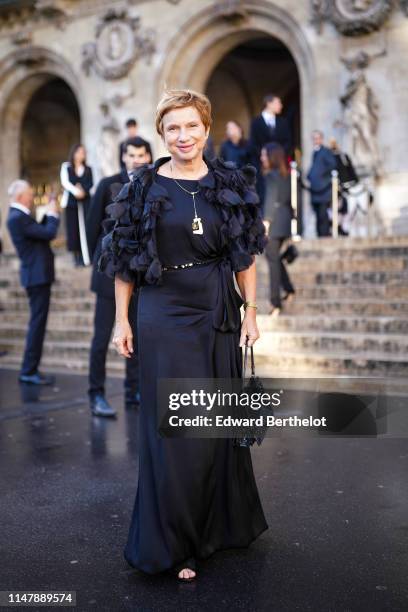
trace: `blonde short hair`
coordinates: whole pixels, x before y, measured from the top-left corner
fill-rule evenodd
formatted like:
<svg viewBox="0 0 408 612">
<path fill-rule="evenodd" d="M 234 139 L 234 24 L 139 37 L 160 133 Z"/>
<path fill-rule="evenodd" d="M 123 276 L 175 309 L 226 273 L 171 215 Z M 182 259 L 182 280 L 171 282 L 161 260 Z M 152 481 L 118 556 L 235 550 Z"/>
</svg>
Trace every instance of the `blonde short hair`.
<svg viewBox="0 0 408 612">
<path fill-rule="evenodd" d="M 183 108 L 188 106 L 192 106 L 196 108 L 207 131 L 209 129 L 212 123 L 211 110 L 211 102 L 207 96 L 198 92 L 188 89 L 174 89 L 172 90 L 166 90 L 157 106 L 156 113 L 156 129 L 159 135 L 163 136 L 163 127 L 162 123 L 164 115 L 176 108 Z"/>
</svg>

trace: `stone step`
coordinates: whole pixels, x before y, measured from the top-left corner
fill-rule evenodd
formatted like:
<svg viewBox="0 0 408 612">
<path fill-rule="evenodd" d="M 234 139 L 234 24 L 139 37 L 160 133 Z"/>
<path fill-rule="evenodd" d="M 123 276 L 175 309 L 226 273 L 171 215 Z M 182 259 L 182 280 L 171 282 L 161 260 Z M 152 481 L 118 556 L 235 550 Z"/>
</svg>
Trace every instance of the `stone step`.
<svg viewBox="0 0 408 612">
<path fill-rule="evenodd" d="M 45 371 L 66 373 L 69 372 L 85 374 L 88 373 L 89 365 L 89 360 L 75 358 L 71 359 L 64 356 L 55 355 L 51 356 L 44 355 L 41 360 L 41 370 Z M 13 352 L 8 352 L 7 354 L 0 356 L 0 367 L 18 369 L 20 369 L 22 357 L 21 353 Z M 121 362 L 119 359 L 108 359 L 106 363 L 106 371 L 108 375 L 123 377 L 125 371 L 125 364 L 124 357 Z"/>
<path fill-rule="evenodd" d="M 310 265 L 304 270 L 293 266 L 289 268 L 289 273 L 295 287 L 302 286 L 352 287 L 358 289 L 362 286 L 371 287 L 376 291 L 379 287 L 408 287 L 408 270 L 385 270 L 381 269 L 364 271 L 343 270 L 335 270 L 331 272 L 314 270 Z M 53 286 L 53 292 L 56 296 L 67 297 L 75 295 L 86 295 L 90 290 L 90 277 L 78 277 L 66 275 L 64 279 L 59 277 Z M 21 288 L 18 277 L 15 275 L 11 278 L 0 280 L 0 299 L 16 296 L 25 295 L 25 291 Z M 258 268 L 257 280 L 260 287 L 269 285 L 269 274 L 267 268 L 263 266 Z"/>
<path fill-rule="evenodd" d="M 380 299 L 340 299 L 333 301 L 318 299 L 310 299 L 306 300 L 296 299 L 288 306 L 284 306 L 284 312 L 289 315 L 303 315 L 330 316 L 334 315 L 341 316 L 346 316 L 350 315 L 359 316 L 383 316 L 404 317 L 408 316 L 408 302 L 400 301 L 388 301 Z"/>
<path fill-rule="evenodd" d="M 394 377 L 406 381 L 408 370 L 408 358 L 395 360 L 390 360 L 388 355 L 377 354 L 363 355 L 356 354 L 352 355 L 325 353 L 318 354 L 289 351 L 279 355 L 265 354 L 256 351 L 256 368 L 262 376 L 276 377 L 283 374 L 291 375 L 293 377 L 316 377 L 320 375 L 343 376 L 362 376 L 385 377 Z"/>
<path fill-rule="evenodd" d="M 259 350 L 257 342 L 255 353 L 256 367 L 257 373 L 265 377 L 276 377 L 280 375 L 289 375 L 293 377 L 344 376 L 369 376 L 375 378 L 386 377 L 386 384 L 391 377 L 404 381 L 407 381 L 408 363 L 408 358 L 401 358 L 390 360 L 390 355 L 378 354 L 363 355 L 357 354 L 353 355 L 326 353 L 315 354 L 296 351 L 287 351 L 283 354 L 264 354 Z M 86 373 L 89 367 L 88 358 L 67 354 L 61 355 L 44 352 L 41 363 L 42 369 L 65 372 L 69 371 Z M 13 350 L 4 355 L 0 356 L 0 367 L 19 367 L 21 363 L 21 347 L 19 352 L 14 346 Z M 107 360 L 107 372 L 111 374 L 123 375 L 124 369 L 124 359 L 117 355 Z"/>
<path fill-rule="evenodd" d="M 43 355 L 49 357 L 56 357 L 65 359 L 70 362 L 78 360 L 87 363 L 89 359 L 90 342 L 85 340 L 78 341 L 66 340 L 51 340 L 46 336 L 43 348 Z M 4 351 L 15 354 L 22 355 L 24 348 L 24 339 L 4 338 L 0 338 L 0 352 Z M 108 348 L 108 357 L 110 361 L 124 359 L 116 351 L 111 343 Z"/>
<path fill-rule="evenodd" d="M 265 355 L 274 354 L 282 355 L 288 352 L 298 352 L 316 354 L 322 353 L 345 354 L 349 357 L 355 354 L 368 355 L 380 353 L 388 356 L 389 361 L 399 360 L 403 358 L 408 360 L 408 338 L 402 335 L 382 334 L 351 334 L 328 332 L 301 332 L 297 333 L 272 331 L 261 331 L 261 337 L 257 343 L 257 352 Z M 89 331 L 75 330 L 55 330 L 49 329 L 47 333 L 44 345 L 44 354 L 51 355 L 63 355 L 69 358 L 73 356 L 86 359 L 89 354 L 91 335 Z M 10 328 L 10 334 L 2 333 L 0 337 L 0 350 L 9 351 L 23 351 L 25 331 Z M 114 348 L 110 343 L 108 350 L 111 357 L 118 356 Z"/>
<path fill-rule="evenodd" d="M 67 310 L 82 312 L 93 311 L 95 306 L 95 294 L 89 291 L 89 295 L 85 298 L 71 298 L 73 299 L 55 298 L 52 295 L 50 306 L 50 312 L 57 312 L 62 313 Z M 26 297 L 15 297 L 9 299 L 6 301 L 0 301 L 0 307 L 9 311 L 24 312 L 28 311 L 28 302 Z"/>
<path fill-rule="evenodd" d="M 265 331 L 260 329 L 261 337 L 257 343 L 258 351 L 268 354 L 278 353 L 280 355 L 288 351 L 297 351 L 317 354 L 323 352 L 334 353 L 343 353 L 352 355 L 356 353 L 363 354 L 379 353 L 390 354 L 390 360 L 404 356 L 408 361 L 408 337 L 400 334 L 378 334 L 356 333 L 351 334 L 331 332 L 306 332 L 302 331 L 296 332 Z"/>
<path fill-rule="evenodd" d="M 314 304 L 318 302 L 324 309 L 330 304 L 346 302 L 355 303 L 362 303 L 369 302 L 390 305 L 393 310 L 398 310 L 397 306 L 391 306 L 395 304 L 400 304 L 403 311 L 403 302 L 408 303 L 408 287 L 379 287 L 373 288 L 364 286 L 355 288 L 347 287 L 312 287 L 296 286 L 296 296 L 291 304 L 282 303 L 283 308 L 289 312 L 295 312 L 300 313 L 304 310 L 307 315 L 310 303 L 314 313 Z M 50 307 L 51 311 L 88 311 L 94 309 L 96 297 L 92 291 L 79 290 L 73 291 L 72 295 L 63 296 L 53 289 Z M 0 289 L 0 310 L 12 312 L 28 312 L 28 300 L 25 294 L 4 295 Z M 269 299 L 270 291 L 268 286 L 259 286 L 257 292 L 257 301 L 259 305 L 263 305 L 265 313 L 269 311 Z"/>
<path fill-rule="evenodd" d="M 258 324 L 263 331 L 275 330 L 295 333 L 305 331 L 328 332 L 395 334 L 403 334 L 408 333 L 408 317 L 383 317 L 367 316 L 363 317 L 353 316 L 322 316 L 318 318 L 313 315 L 288 315 L 282 314 L 276 318 L 261 314 L 258 317 Z M 47 326 L 49 331 L 68 330 L 72 329 L 92 332 L 94 315 L 93 310 L 81 312 L 75 311 L 50 312 Z M 8 328 L 15 328 L 17 334 L 21 329 L 25 333 L 28 320 L 28 312 L 14 312 L 6 311 L 1 314 L 0 334 L 4 336 L 10 333 Z"/>
<path fill-rule="evenodd" d="M 257 317 L 258 325 L 262 332 L 273 331 L 278 331 L 296 333 L 309 332 L 313 331 L 317 333 L 326 332 L 360 333 L 367 334 L 408 334 L 408 316 L 403 318 L 391 317 L 374 317 L 338 316 L 334 315 L 317 317 L 313 315 L 288 315 L 282 314 L 276 318 L 265 315 L 260 315 Z"/>
<path fill-rule="evenodd" d="M 315 257 L 317 259 L 301 254 L 293 263 L 288 266 L 291 269 L 298 271 L 305 271 L 309 270 L 313 259 L 313 271 L 334 272 L 338 271 L 345 272 L 351 271 L 358 272 L 368 272 L 374 270 L 392 271 L 395 270 L 403 271 L 408 269 L 408 248 L 405 255 L 398 255 L 391 257 L 361 257 L 357 258 L 331 257 L 327 260 Z"/>
</svg>

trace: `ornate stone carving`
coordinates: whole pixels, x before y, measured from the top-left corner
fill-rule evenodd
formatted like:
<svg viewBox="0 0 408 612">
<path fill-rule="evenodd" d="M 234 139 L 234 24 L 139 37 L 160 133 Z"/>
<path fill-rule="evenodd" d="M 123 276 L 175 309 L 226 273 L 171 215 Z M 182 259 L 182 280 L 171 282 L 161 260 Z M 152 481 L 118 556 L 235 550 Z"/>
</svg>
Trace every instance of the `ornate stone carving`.
<svg viewBox="0 0 408 612">
<path fill-rule="evenodd" d="M 248 13 L 246 9 L 243 5 L 242 0 L 216 0 L 215 5 L 215 11 L 216 15 L 232 21 L 240 21 L 248 17 Z"/>
<path fill-rule="evenodd" d="M 31 31 L 19 31 L 18 33 L 13 36 L 12 41 L 13 45 L 20 46 L 26 45 L 32 43 L 33 36 Z"/>
<path fill-rule="evenodd" d="M 21 65 L 27 68 L 40 68 L 46 61 L 46 57 L 45 52 L 41 49 L 30 47 L 21 50 L 15 63 Z"/>
<path fill-rule="evenodd" d="M 110 80 L 119 79 L 127 75 L 136 60 L 144 55 L 149 61 L 155 50 L 155 32 L 151 29 L 141 32 L 140 17 L 133 18 L 127 15 L 127 11 L 120 11 L 110 10 L 99 22 L 96 28 L 96 42 L 89 42 L 82 46 L 82 67 L 87 75 L 92 67 L 100 77 Z"/>
<path fill-rule="evenodd" d="M 351 153 L 359 173 L 366 176 L 378 176 L 380 172 L 380 157 L 377 142 L 378 125 L 379 119 L 378 114 L 379 106 L 373 91 L 367 81 L 364 71 L 374 59 L 386 55 L 385 50 L 371 56 L 362 50 L 350 58 L 341 58 L 342 62 L 351 73 L 350 78 L 347 83 L 344 94 L 339 98 L 344 110 L 344 116 L 341 124 L 346 130 L 346 136 L 347 142 L 344 148 Z"/>
<path fill-rule="evenodd" d="M 312 0 L 312 21 L 320 32 L 324 21 L 331 21 L 340 32 L 345 35 L 352 36 L 364 34 L 380 29 L 383 24 L 386 20 L 394 7 L 394 0 Z"/>
<path fill-rule="evenodd" d="M 35 5 L 35 18 L 40 19 L 42 18 L 53 23 L 58 29 L 64 29 L 70 17 L 69 12 L 67 9 L 67 4 L 66 0 L 36 0 Z"/>
</svg>

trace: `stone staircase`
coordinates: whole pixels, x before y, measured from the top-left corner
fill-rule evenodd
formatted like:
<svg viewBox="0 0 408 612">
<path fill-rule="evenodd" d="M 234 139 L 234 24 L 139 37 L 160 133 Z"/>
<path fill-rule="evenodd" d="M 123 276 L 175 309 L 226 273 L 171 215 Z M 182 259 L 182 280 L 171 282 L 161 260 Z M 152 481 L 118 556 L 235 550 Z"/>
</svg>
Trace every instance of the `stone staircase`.
<svg viewBox="0 0 408 612">
<path fill-rule="evenodd" d="M 300 256 L 288 269 L 296 289 L 296 298 L 277 319 L 266 316 L 260 317 L 261 337 L 256 346 L 257 358 L 262 367 L 262 372 L 273 376 L 280 374 L 295 376 L 362 376 L 404 380 L 408 372 L 408 237 L 382 238 L 372 239 L 343 238 L 336 240 L 329 238 L 299 242 Z M 259 302 L 266 309 L 268 293 L 266 260 L 260 258 L 258 268 Z"/>
<path fill-rule="evenodd" d="M 342 375 L 386 377 L 403 381 L 408 371 L 408 237 L 372 239 L 325 239 L 301 241 L 298 245 L 300 257 L 288 268 L 297 291 L 296 298 L 276 320 L 268 316 L 268 271 L 266 259 L 258 257 L 258 291 L 260 339 L 256 345 L 257 363 L 262 376 L 285 375 L 307 377 Z M 89 291 L 90 269 L 75 269 L 66 253 L 56 256 L 57 281 L 53 287 L 51 308 L 41 367 L 49 370 L 87 372 L 89 349 L 92 334 L 94 295 Z M 28 316 L 26 297 L 18 282 L 18 260 L 12 256 L 1 256 L 0 265 L 0 365 L 18 367 L 21 360 Z M 121 375 L 125 361 L 110 347 L 108 358 L 108 372 Z"/>
</svg>

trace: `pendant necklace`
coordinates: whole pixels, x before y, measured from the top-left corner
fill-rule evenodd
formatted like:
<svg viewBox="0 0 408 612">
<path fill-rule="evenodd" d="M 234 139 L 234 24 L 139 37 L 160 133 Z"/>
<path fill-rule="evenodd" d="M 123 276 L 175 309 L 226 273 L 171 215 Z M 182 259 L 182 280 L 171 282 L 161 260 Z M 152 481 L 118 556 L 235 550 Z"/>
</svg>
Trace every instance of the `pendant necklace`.
<svg viewBox="0 0 408 612">
<path fill-rule="evenodd" d="M 192 230 L 193 234 L 203 234 L 203 226 L 201 218 L 199 217 L 197 213 L 195 199 L 195 195 L 199 194 L 200 188 L 196 191 L 190 191 L 186 189 L 173 177 L 173 179 L 180 188 L 187 193 L 192 196 L 193 200 L 194 212 L 194 217 L 192 221 Z M 173 176 L 173 168 L 171 162 L 170 165 L 171 173 Z"/>
</svg>

